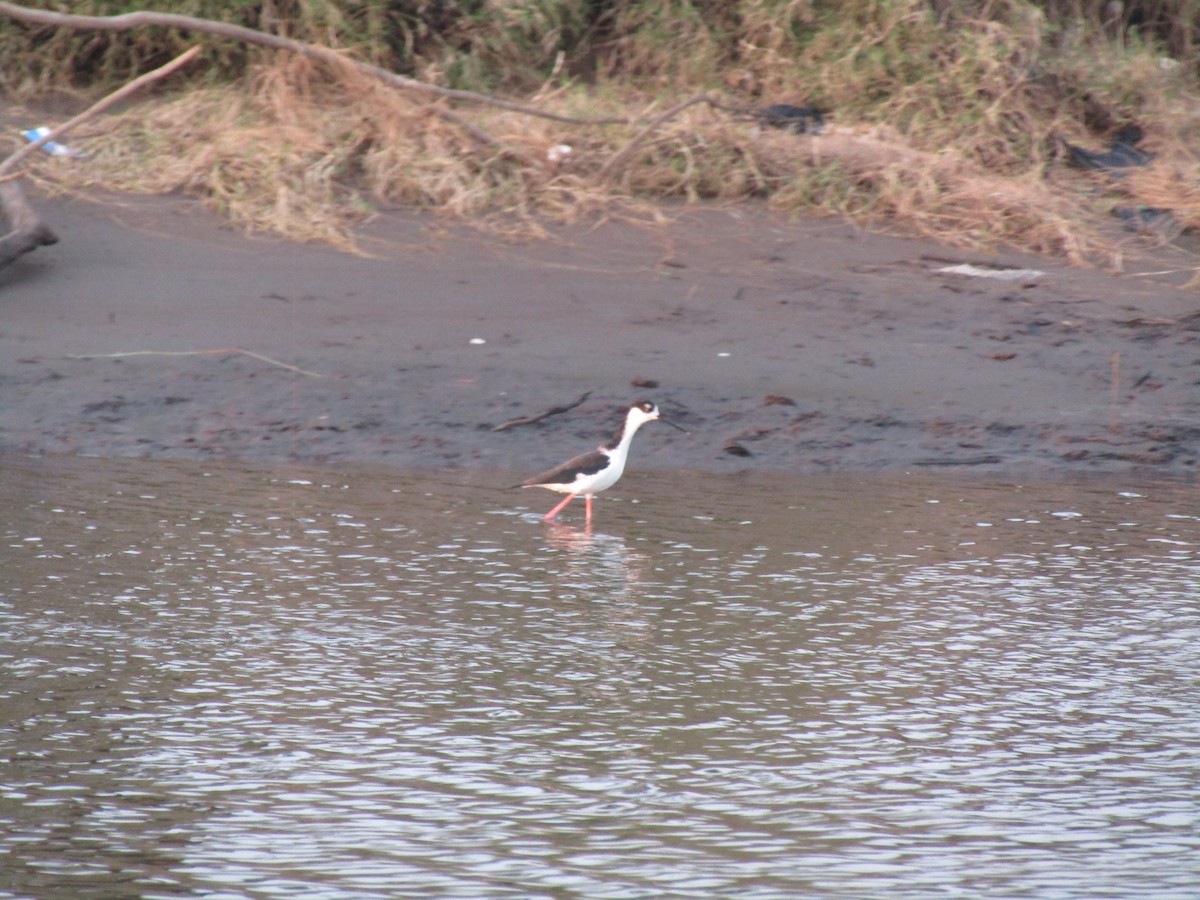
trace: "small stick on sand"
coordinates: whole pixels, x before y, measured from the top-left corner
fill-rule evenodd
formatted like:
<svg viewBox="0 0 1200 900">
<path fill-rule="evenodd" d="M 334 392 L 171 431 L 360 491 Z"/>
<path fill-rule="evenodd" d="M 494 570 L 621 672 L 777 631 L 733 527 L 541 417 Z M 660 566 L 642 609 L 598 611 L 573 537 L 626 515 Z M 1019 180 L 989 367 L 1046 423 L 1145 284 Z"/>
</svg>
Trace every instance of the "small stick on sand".
<svg viewBox="0 0 1200 900">
<path fill-rule="evenodd" d="M 1111 358 L 1110 421 L 1109 429 L 1112 434 L 1120 433 L 1121 429 L 1119 423 L 1118 405 L 1120 374 L 1120 352 L 1114 352 Z"/>
<path fill-rule="evenodd" d="M 522 417 L 507 421 L 492 428 L 492 432 L 501 432 L 514 427 L 533 424 L 551 416 L 564 413 L 582 404 L 590 396 L 591 390 L 583 394 L 575 401 L 567 405 L 557 406 L 539 414 Z"/>
<path fill-rule="evenodd" d="M 221 349 L 190 351 L 134 351 L 98 354 L 68 355 L 68 359 L 89 359 L 118 358 L 137 356 L 192 356 L 241 354 L 281 368 L 311 377 L 323 378 L 328 376 L 278 361 L 262 354 L 240 348 L 225 348 Z"/>
</svg>

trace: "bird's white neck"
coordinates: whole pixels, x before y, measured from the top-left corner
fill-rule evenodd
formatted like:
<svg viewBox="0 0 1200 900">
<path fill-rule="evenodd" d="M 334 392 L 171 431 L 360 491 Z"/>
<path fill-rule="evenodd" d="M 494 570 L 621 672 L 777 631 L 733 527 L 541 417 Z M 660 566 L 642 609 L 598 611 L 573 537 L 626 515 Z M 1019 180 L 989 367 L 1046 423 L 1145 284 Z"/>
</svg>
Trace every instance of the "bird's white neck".
<svg viewBox="0 0 1200 900">
<path fill-rule="evenodd" d="M 611 442 L 600 448 L 610 456 L 623 456 L 627 453 L 633 438 L 636 432 L 645 421 L 630 414 Z"/>
</svg>

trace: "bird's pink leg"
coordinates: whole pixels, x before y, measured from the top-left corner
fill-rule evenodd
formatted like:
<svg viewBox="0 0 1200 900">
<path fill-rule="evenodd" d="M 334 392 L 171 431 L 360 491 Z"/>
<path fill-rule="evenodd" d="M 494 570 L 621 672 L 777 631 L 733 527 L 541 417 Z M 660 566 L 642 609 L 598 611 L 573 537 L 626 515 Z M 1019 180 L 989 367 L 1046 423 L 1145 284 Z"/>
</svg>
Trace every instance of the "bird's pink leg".
<svg viewBox="0 0 1200 900">
<path fill-rule="evenodd" d="M 543 517 L 545 521 L 551 521 L 576 495 L 574 494 L 568 494 L 565 499 Z"/>
<path fill-rule="evenodd" d="M 585 524 L 590 525 L 592 517 L 592 495 L 589 494 L 585 496 L 586 509 Z"/>
</svg>

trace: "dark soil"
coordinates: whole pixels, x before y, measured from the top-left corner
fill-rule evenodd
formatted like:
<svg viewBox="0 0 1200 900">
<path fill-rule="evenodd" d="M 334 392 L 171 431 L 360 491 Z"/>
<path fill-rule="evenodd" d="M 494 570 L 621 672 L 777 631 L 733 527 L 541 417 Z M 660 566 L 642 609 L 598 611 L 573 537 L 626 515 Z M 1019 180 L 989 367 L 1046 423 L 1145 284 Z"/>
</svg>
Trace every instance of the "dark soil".
<svg viewBox="0 0 1200 900">
<path fill-rule="evenodd" d="M 1144 471 L 1187 474 L 1200 458 L 1200 307 L 1195 294 L 1159 279 L 1072 268 L 1026 256 L 965 254 L 926 242 L 869 234 L 827 219 L 790 222 L 752 208 L 678 212 L 670 225 L 560 229 L 551 240 L 513 243 L 417 214 L 386 215 L 365 231 L 366 259 L 327 248 L 236 236 L 189 200 L 119 198 L 105 204 L 33 199 L 61 240 L 0 271 L 0 452 L 276 461 L 355 461 L 536 471 L 601 441 L 633 399 L 651 398 L 692 435 L 650 426 L 639 435 L 634 462 L 641 468 L 681 467 L 705 471 L 951 468 L 998 474 Z M 938 271 L 961 262 L 1041 270 L 1041 275 L 1004 280 Z M 587 393 L 584 403 L 534 424 L 493 431 L 508 420 L 571 404 Z"/>
</svg>

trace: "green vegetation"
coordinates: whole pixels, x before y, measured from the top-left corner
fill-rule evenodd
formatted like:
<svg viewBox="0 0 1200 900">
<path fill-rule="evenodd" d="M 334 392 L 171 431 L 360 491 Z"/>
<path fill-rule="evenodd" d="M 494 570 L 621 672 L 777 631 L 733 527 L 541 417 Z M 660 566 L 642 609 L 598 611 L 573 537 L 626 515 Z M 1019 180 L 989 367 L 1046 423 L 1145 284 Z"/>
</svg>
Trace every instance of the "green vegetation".
<svg viewBox="0 0 1200 900">
<path fill-rule="evenodd" d="M 784 211 L 840 214 L 973 246 L 999 242 L 1100 262 L 1112 207 L 1167 207 L 1181 226 L 1200 224 L 1200 176 L 1194 152 L 1200 127 L 1200 13 L 1190 1 L 992 0 L 609 0 L 267 0 L 123 3 L 86 0 L 69 5 L 72 14 L 114 15 L 135 10 L 169 12 L 230 22 L 318 44 L 430 84 L 484 93 L 576 120 L 621 118 L 625 124 L 567 122 L 390 87 L 365 74 L 212 36 L 159 28 L 106 32 L 27 26 L 0 16 L 0 90 L 12 102 L 37 107 L 50 96 L 94 97 L 200 43 L 206 60 L 123 112 L 85 125 L 71 138 L 90 152 L 87 165 L 42 159 L 33 173 L 49 185 L 198 194 L 242 226 L 353 246 L 352 226 L 382 203 L 431 208 L 498 227 L 640 208 L 663 199 L 763 200 Z M 1141 125 L 1156 163 L 1123 180 L 1072 171 L 1063 164 L 1063 139 L 1097 150 L 1123 124 Z M 829 129 L 818 137 L 762 128 L 751 116 L 736 114 L 773 103 L 814 104 L 829 112 Z M 629 145 L 656 115 L 702 91 L 721 103 L 690 105 Z M 547 151 L 562 143 L 573 149 L 563 165 L 547 163 Z"/>
</svg>

